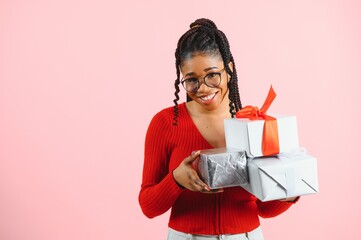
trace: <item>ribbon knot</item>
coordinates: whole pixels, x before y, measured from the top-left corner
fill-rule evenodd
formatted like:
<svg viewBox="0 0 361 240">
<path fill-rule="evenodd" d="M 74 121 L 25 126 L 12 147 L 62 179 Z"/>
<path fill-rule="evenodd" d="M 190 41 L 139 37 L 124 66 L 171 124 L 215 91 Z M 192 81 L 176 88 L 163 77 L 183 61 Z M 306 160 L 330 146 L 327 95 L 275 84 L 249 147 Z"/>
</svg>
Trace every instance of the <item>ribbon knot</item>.
<svg viewBox="0 0 361 240">
<path fill-rule="evenodd" d="M 277 119 L 273 117 L 266 114 L 266 113 L 276 96 L 276 94 L 271 86 L 267 97 L 261 109 L 258 109 L 258 107 L 249 105 L 242 108 L 236 114 L 236 118 L 247 118 L 251 120 L 251 121 L 256 120 L 265 120 L 264 124 L 262 142 L 262 152 L 264 156 L 268 156 L 278 154 L 280 150 L 279 149 L 279 143 L 278 130 Z"/>
</svg>

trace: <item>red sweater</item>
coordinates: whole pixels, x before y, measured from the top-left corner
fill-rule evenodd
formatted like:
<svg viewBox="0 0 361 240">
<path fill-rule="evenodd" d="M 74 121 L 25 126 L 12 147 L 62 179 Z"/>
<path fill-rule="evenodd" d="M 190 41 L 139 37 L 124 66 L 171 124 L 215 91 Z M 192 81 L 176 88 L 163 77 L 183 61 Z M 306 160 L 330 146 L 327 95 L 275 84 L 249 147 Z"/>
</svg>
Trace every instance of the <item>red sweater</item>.
<svg viewBox="0 0 361 240">
<path fill-rule="evenodd" d="M 224 192 L 215 194 L 207 194 L 188 190 L 179 187 L 173 178 L 172 171 L 188 156 L 195 150 L 208 149 L 212 147 L 203 137 L 193 122 L 186 108 L 185 103 L 181 103 L 179 109 L 178 126 L 172 126 L 173 118 L 173 107 L 162 110 L 154 116 L 149 126 L 146 136 L 142 185 L 139 196 L 139 202 L 143 212 L 147 217 L 152 218 L 162 214 L 172 208 L 168 227 L 187 233 L 212 235 L 241 233 L 251 231 L 260 225 L 259 216 L 266 218 L 277 216 L 288 209 L 293 203 L 278 201 L 261 202 L 241 187 L 224 188 Z"/>
</svg>

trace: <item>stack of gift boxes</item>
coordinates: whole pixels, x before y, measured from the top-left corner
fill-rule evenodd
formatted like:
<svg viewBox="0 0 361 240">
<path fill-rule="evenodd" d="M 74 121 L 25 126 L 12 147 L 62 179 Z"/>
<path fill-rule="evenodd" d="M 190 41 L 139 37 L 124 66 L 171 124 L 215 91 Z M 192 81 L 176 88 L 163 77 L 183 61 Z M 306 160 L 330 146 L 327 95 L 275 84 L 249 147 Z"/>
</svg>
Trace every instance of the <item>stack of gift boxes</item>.
<svg viewBox="0 0 361 240">
<path fill-rule="evenodd" d="M 226 148 L 203 150 L 197 163 L 199 175 L 211 189 L 215 189 L 236 186 L 242 187 L 262 201 L 267 201 L 317 193 L 318 189 L 317 168 L 317 159 L 307 154 L 305 149 L 299 147 L 296 116 L 270 116 L 265 113 L 276 95 L 271 86 L 267 99 L 261 109 L 251 106 L 247 106 L 243 108 L 236 114 L 236 118 L 226 119 L 224 123 L 226 142 Z"/>
</svg>

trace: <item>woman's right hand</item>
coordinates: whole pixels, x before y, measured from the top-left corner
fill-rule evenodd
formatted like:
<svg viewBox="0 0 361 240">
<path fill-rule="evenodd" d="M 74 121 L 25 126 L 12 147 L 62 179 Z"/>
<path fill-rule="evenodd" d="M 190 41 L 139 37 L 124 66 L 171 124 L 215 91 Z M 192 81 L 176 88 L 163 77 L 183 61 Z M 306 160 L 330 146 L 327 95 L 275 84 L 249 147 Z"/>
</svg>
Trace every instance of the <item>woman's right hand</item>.
<svg viewBox="0 0 361 240">
<path fill-rule="evenodd" d="M 196 151 L 182 161 L 180 165 L 173 171 L 173 176 L 176 182 L 180 185 L 192 191 L 197 191 L 205 193 L 214 193 L 223 192 L 223 189 L 221 189 L 211 190 L 199 177 L 196 171 L 193 169 L 192 164 L 199 156 L 200 155 L 200 151 Z"/>
</svg>

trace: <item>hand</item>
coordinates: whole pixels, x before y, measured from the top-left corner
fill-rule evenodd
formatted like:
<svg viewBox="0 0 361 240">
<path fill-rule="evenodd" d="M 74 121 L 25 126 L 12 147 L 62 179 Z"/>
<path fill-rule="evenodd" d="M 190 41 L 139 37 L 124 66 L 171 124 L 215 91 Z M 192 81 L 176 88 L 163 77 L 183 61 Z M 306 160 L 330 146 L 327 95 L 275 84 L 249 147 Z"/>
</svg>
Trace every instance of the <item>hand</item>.
<svg viewBox="0 0 361 240">
<path fill-rule="evenodd" d="M 295 201 L 298 197 L 293 197 L 289 198 L 282 199 L 279 201 L 284 201 L 291 202 Z"/>
<path fill-rule="evenodd" d="M 180 185 L 192 191 L 197 191 L 205 193 L 214 193 L 223 192 L 223 189 L 211 190 L 199 177 L 196 171 L 193 169 L 192 164 L 199 156 L 200 155 L 200 151 L 196 151 L 198 152 L 193 152 L 191 155 L 184 159 L 181 163 L 173 172 L 173 176 L 176 182 Z"/>
</svg>

